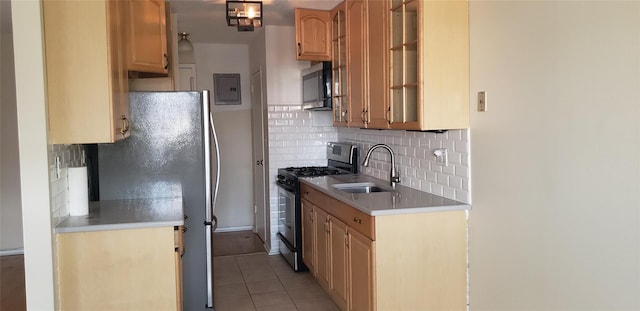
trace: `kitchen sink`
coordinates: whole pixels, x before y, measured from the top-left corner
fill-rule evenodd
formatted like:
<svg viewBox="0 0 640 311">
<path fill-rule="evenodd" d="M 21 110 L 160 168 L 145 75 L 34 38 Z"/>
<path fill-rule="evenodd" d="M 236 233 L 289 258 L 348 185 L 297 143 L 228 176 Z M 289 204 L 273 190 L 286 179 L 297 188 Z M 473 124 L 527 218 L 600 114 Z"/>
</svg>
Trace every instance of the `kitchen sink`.
<svg viewBox="0 0 640 311">
<path fill-rule="evenodd" d="M 361 182 L 357 183 L 350 183 L 334 184 L 331 186 L 337 190 L 349 193 L 368 193 L 381 192 L 385 192 L 392 191 L 387 189 L 376 186 L 376 184 L 369 182 Z"/>
</svg>

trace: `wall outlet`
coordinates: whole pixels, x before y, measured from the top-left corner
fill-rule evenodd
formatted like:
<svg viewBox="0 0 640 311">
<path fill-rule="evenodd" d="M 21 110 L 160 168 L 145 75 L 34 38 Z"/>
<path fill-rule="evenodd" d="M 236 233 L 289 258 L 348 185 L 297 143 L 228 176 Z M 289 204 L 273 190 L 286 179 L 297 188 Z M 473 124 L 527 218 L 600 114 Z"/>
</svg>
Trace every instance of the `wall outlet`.
<svg viewBox="0 0 640 311">
<path fill-rule="evenodd" d="M 441 148 L 433 150 L 433 153 L 436 159 L 436 163 L 443 166 L 448 166 L 448 152 L 446 148 Z"/>
<path fill-rule="evenodd" d="M 478 112 L 483 112 L 487 111 L 487 95 L 485 91 L 481 91 L 479 92 L 478 93 L 477 104 L 478 108 Z"/>
</svg>

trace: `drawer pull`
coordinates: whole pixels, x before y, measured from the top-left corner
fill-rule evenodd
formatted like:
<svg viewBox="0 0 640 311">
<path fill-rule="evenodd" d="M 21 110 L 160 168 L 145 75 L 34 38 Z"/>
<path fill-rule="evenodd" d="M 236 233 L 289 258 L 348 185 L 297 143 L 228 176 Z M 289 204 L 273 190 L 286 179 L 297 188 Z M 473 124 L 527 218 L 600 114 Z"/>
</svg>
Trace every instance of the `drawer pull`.
<svg viewBox="0 0 640 311">
<path fill-rule="evenodd" d="M 359 219 L 354 217 L 353 221 L 359 224 L 362 224 L 362 219 Z"/>
</svg>

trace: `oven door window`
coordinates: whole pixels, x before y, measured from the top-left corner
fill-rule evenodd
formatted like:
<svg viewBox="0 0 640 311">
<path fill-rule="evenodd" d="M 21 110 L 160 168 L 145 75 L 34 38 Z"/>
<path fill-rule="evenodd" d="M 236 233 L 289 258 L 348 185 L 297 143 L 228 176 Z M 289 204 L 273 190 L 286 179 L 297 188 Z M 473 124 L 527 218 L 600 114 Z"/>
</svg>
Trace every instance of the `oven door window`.
<svg viewBox="0 0 640 311">
<path fill-rule="evenodd" d="M 279 230 L 280 234 L 286 238 L 289 243 L 295 247 L 297 247 L 294 236 L 296 228 L 295 223 L 295 195 L 291 192 L 285 190 L 279 187 L 278 188 L 278 206 Z"/>
</svg>

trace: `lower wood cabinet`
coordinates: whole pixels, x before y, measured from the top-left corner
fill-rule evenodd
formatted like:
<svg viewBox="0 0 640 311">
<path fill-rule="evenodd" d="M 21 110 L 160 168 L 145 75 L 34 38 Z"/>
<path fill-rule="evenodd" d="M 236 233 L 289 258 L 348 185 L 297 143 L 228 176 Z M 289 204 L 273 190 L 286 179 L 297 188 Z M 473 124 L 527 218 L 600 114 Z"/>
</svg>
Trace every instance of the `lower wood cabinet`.
<svg viewBox="0 0 640 311">
<path fill-rule="evenodd" d="M 374 281 L 374 268 L 375 264 L 374 260 L 375 246 L 375 242 L 354 230 L 349 230 L 348 235 L 348 264 L 349 268 L 348 275 L 348 295 L 349 299 L 348 306 L 348 310 L 373 310 L 374 302 L 373 298 L 374 293 L 373 289 Z"/>
<path fill-rule="evenodd" d="M 183 251 L 182 242 L 182 230 L 172 227 L 158 227 L 153 228 L 114 230 L 68 233 L 57 233 L 57 255 L 58 309 L 63 310 L 182 310 L 181 255 Z"/>
<path fill-rule="evenodd" d="M 330 215 L 328 217 L 328 232 L 329 253 L 327 257 L 330 269 L 329 290 L 329 294 L 342 310 L 346 309 L 348 296 L 348 271 L 350 268 L 348 265 L 348 243 L 347 226 L 342 221 Z"/>
<path fill-rule="evenodd" d="M 314 252 L 313 256 L 315 264 L 315 269 L 313 272 L 320 285 L 325 289 L 329 289 L 330 267 L 331 264 L 328 260 L 329 247 L 328 226 L 327 218 L 328 214 L 323 210 L 313 206 L 314 220 L 314 230 L 315 234 L 313 244 L 314 242 Z"/>
<path fill-rule="evenodd" d="M 464 211 L 451 211 L 375 216 L 370 216 L 321 192 L 306 184 L 301 184 L 303 216 L 311 218 L 302 222 L 303 238 L 303 259 L 321 285 L 328 293 L 341 310 L 466 310 L 466 216 Z"/>
</svg>

